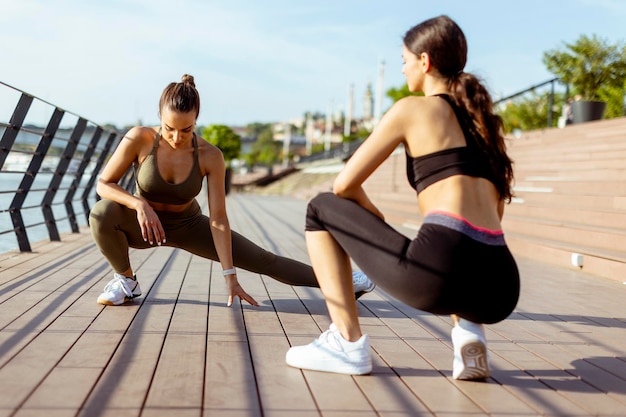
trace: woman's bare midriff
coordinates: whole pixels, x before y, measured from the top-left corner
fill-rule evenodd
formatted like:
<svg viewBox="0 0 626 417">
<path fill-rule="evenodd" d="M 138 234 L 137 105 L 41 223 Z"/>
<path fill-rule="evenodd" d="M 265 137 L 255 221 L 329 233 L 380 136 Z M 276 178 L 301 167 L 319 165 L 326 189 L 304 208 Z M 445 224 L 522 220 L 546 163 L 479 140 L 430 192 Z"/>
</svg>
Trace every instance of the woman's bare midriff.
<svg viewBox="0 0 626 417">
<path fill-rule="evenodd" d="M 501 225 L 498 210 L 499 198 L 494 185 L 489 181 L 483 178 L 478 178 L 461 175 L 456 175 L 437 182 L 428 187 L 419 194 L 418 200 L 420 211 L 423 215 L 433 211 L 444 211 L 461 217 L 476 226 L 491 230 L 501 230 Z"/>
<path fill-rule="evenodd" d="M 189 207 L 193 200 L 192 200 L 187 203 L 179 205 L 170 204 L 154 202 L 146 200 L 152 208 L 156 211 L 160 211 L 173 212 L 177 213 L 183 211 Z"/>
</svg>

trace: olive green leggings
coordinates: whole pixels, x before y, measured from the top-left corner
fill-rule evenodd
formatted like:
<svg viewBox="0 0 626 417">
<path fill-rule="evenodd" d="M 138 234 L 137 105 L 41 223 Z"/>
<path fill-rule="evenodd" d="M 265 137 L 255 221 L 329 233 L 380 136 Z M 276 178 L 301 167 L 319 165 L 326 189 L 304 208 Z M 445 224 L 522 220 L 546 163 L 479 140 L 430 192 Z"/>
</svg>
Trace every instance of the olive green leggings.
<svg viewBox="0 0 626 417">
<path fill-rule="evenodd" d="M 94 239 L 100 250 L 115 271 L 119 273 L 130 269 L 129 247 L 140 249 L 155 247 L 143 239 L 135 211 L 111 200 L 102 199 L 95 204 L 90 213 L 90 228 Z M 298 261 L 277 255 L 260 247 L 237 232 L 232 231 L 233 260 L 235 266 L 249 271 L 269 276 L 288 285 L 300 286 L 319 287 L 311 266 Z M 199 204 L 195 201 L 181 213 L 165 212 L 157 212 L 165 232 L 166 242 L 163 246 L 179 248 L 207 259 L 218 261 L 218 257 L 211 233 L 209 217 L 202 214 Z"/>
</svg>

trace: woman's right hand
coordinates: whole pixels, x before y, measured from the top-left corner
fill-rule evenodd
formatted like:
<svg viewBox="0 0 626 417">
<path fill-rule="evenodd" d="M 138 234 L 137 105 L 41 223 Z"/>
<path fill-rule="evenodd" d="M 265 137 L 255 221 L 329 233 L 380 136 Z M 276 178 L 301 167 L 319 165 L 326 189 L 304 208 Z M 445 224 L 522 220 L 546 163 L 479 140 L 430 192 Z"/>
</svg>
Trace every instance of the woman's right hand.
<svg viewBox="0 0 626 417">
<path fill-rule="evenodd" d="M 136 206 L 137 218 L 144 241 L 148 241 L 152 246 L 155 242 L 158 246 L 166 242 L 165 232 L 158 216 L 152 207 L 144 200 L 140 200 L 139 204 Z"/>
<path fill-rule="evenodd" d="M 242 300 L 246 301 L 250 304 L 254 306 L 258 306 L 258 302 L 244 290 L 239 283 L 235 274 L 225 277 L 229 293 L 227 304 L 228 307 L 232 306 L 234 299 L 234 297 L 238 297 Z"/>
</svg>

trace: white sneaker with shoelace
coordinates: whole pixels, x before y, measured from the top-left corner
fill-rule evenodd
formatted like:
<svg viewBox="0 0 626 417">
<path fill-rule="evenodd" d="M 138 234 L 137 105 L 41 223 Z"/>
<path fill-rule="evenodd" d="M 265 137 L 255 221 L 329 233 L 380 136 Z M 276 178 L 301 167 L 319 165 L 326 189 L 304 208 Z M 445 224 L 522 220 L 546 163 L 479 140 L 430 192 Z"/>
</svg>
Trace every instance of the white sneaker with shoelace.
<svg viewBox="0 0 626 417">
<path fill-rule="evenodd" d="M 369 349 L 369 336 L 363 335 L 357 342 L 349 342 L 343 338 L 335 325 L 331 324 L 328 330 L 321 334 L 319 338 L 307 345 L 293 347 L 289 349 L 286 355 L 286 363 L 293 367 L 304 369 L 327 372 L 355 375 L 369 374 L 372 369 L 372 362 Z"/>
<path fill-rule="evenodd" d="M 114 272 L 114 278 L 105 286 L 104 291 L 97 299 L 97 303 L 107 305 L 120 305 L 131 299 L 141 295 L 141 289 L 135 277 L 131 278 Z"/>
</svg>

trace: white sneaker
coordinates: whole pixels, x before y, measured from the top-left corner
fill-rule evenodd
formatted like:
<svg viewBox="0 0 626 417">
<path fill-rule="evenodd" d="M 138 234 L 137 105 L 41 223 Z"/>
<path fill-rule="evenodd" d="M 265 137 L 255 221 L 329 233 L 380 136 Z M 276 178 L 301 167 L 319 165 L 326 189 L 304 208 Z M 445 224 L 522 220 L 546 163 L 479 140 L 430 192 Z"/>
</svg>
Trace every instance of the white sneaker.
<svg viewBox="0 0 626 417">
<path fill-rule="evenodd" d="M 481 324 L 474 323 L 464 319 L 459 319 L 459 323 L 452 329 L 452 341 L 454 349 L 453 372 L 453 379 L 468 380 L 484 379 L 490 376 L 488 357 L 487 345 L 483 327 Z"/>
<path fill-rule="evenodd" d="M 318 339 L 307 345 L 290 348 L 286 355 L 286 363 L 293 367 L 304 369 L 327 372 L 355 375 L 369 374 L 373 368 L 369 348 L 369 336 L 363 335 L 357 342 L 349 342 L 342 337 L 335 325 L 331 324 L 329 329 L 320 335 Z"/>
<path fill-rule="evenodd" d="M 131 299 L 141 295 L 141 290 L 136 277 L 130 278 L 114 272 L 114 278 L 105 286 L 104 291 L 97 299 L 97 303 L 107 305 L 120 305 Z"/>
<path fill-rule="evenodd" d="M 357 299 L 366 293 L 373 291 L 376 286 L 376 284 L 369 279 L 369 277 L 360 271 L 353 271 L 352 278 L 355 295 Z"/>
</svg>

